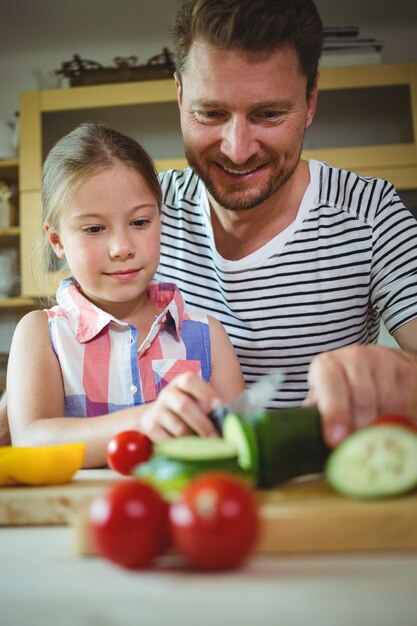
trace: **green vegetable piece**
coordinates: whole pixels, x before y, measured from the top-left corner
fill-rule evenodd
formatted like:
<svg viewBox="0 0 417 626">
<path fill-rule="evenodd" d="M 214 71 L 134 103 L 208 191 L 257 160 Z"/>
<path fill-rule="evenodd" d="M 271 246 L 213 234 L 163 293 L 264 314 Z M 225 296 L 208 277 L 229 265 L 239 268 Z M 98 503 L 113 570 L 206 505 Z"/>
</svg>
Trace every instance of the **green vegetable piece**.
<svg viewBox="0 0 417 626">
<path fill-rule="evenodd" d="M 237 459 L 236 449 L 223 439 L 214 437 L 204 437 L 188 436 L 166 439 L 156 444 L 155 450 L 155 454 L 173 459 L 185 461 L 218 461 L 228 459 Z"/>
<path fill-rule="evenodd" d="M 256 435 L 258 445 L 259 459 L 258 486 L 262 488 L 271 487 L 284 481 L 301 476 L 323 472 L 329 450 L 324 441 L 322 434 L 320 415 L 316 408 L 306 407 L 296 407 L 298 408 L 278 409 L 266 411 L 251 418 Z"/>
<path fill-rule="evenodd" d="M 248 418 L 244 418 L 234 413 L 230 413 L 225 416 L 223 427 L 223 438 L 237 451 L 239 465 L 244 469 L 257 474 L 259 461 L 258 449 L 258 445 L 255 432 L 254 427 Z"/>
<path fill-rule="evenodd" d="M 227 472 L 235 474 L 252 486 L 256 483 L 252 473 L 244 470 L 240 467 L 237 457 L 236 450 L 223 440 L 209 437 L 181 437 L 163 441 L 156 445 L 156 455 L 148 462 L 139 464 L 133 471 L 133 475 L 157 488 L 167 499 L 172 500 L 178 497 L 183 490 L 192 479 L 203 473 L 216 471 Z"/>
<path fill-rule="evenodd" d="M 326 466 L 326 476 L 331 485 L 342 494 L 358 498 L 371 499 L 391 497 L 401 495 L 417 487 L 417 434 L 400 426 L 390 425 L 380 425 L 376 428 L 372 426 L 355 432 L 342 442 L 329 456 Z"/>
</svg>

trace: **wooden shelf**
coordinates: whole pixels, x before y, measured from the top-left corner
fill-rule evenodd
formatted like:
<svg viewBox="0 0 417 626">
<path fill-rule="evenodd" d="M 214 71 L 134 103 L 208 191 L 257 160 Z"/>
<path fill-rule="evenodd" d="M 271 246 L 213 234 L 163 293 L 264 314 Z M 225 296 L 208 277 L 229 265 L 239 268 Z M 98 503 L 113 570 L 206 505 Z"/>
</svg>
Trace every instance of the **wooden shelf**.
<svg viewBox="0 0 417 626">
<path fill-rule="evenodd" d="M 0 159 L 0 178 L 8 178 L 14 180 L 16 180 L 18 176 L 19 165 L 19 161 L 16 157 L 12 159 Z"/>
<path fill-rule="evenodd" d="M 13 227 L 1 228 L 0 229 L 0 238 L 15 238 L 20 236 L 20 227 L 16 226 L 11 226 Z"/>
<path fill-rule="evenodd" d="M 144 104 L 176 102 L 177 96 L 173 78 L 161 80 L 85 86 L 21 93 L 20 102 L 20 168 L 19 173 L 21 234 L 20 239 L 22 277 L 22 293 L 31 296 L 39 293 L 30 268 L 32 240 L 36 227 L 40 204 L 40 187 L 42 160 L 42 126 L 47 123 L 46 113 L 79 111 L 85 109 L 116 108 Z M 357 171 L 365 176 L 376 176 L 388 179 L 400 190 L 417 189 L 417 62 L 330 68 L 323 68 L 320 72 L 319 90 L 329 91 L 334 90 L 369 89 L 384 87 L 408 87 L 410 96 L 412 135 L 408 143 L 394 143 L 390 145 L 376 145 L 340 146 L 336 148 L 321 148 L 305 150 L 302 156 L 326 161 L 336 166 Z M 183 168 L 187 163 L 183 158 L 176 158 L 174 154 L 171 158 L 157 161 L 157 166 L 160 171 L 172 168 Z M 341 112 L 341 123 L 343 123 L 343 112 Z"/>
<path fill-rule="evenodd" d="M 38 308 L 39 302 L 37 298 L 34 298 L 17 296 L 4 299 L 0 299 L 0 310 L 23 310 L 21 309 L 29 310 Z"/>
</svg>

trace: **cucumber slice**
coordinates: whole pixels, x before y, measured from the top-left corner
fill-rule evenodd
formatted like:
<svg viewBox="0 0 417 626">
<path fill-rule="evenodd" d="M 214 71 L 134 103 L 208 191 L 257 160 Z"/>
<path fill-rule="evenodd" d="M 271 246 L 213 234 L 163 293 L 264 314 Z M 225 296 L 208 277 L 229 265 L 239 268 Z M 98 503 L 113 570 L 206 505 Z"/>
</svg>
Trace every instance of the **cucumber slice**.
<svg viewBox="0 0 417 626">
<path fill-rule="evenodd" d="M 205 437 L 189 436 L 187 437 L 181 437 L 166 439 L 156 444 L 155 450 L 155 454 L 169 458 L 184 461 L 215 461 L 219 462 L 228 459 L 237 459 L 237 454 L 236 449 L 223 439 L 214 437 Z"/>
<path fill-rule="evenodd" d="M 258 451 L 258 445 L 254 428 L 252 424 L 248 418 L 244 418 L 234 413 L 230 413 L 225 416 L 223 427 L 223 438 L 237 451 L 239 465 L 242 469 L 251 471 L 257 475 L 258 469 L 259 458 Z"/>
<path fill-rule="evenodd" d="M 183 490 L 191 480 L 202 473 L 216 471 L 224 471 L 236 474 L 250 485 L 254 485 L 255 481 L 252 474 L 242 470 L 236 458 L 192 461 L 187 461 L 170 458 L 158 455 L 153 457 L 150 461 L 140 464 L 134 468 L 133 475 L 149 483 L 161 492 L 167 499 L 172 500 L 178 497 Z"/>
<path fill-rule="evenodd" d="M 326 465 L 326 475 L 329 482 L 336 490 L 345 495 L 361 498 L 378 498 L 391 497 L 405 493 L 417 487 L 417 435 L 401 426 L 387 425 L 379 425 L 357 431 L 344 440 L 331 454 Z"/>
</svg>

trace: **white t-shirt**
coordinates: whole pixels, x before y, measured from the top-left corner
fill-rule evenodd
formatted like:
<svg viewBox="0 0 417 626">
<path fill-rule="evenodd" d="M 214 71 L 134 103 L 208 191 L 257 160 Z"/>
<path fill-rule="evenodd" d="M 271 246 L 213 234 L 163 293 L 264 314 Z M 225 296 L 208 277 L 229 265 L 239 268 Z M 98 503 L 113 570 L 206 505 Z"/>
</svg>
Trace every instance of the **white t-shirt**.
<svg viewBox="0 0 417 626">
<path fill-rule="evenodd" d="M 385 180 L 365 177 L 310 160 L 310 183 L 304 195 L 295 221 L 265 245 L 243 259 L 232 261 L 222 258 L 215 247 L 207 196 L 203 183 L 191 169 L 169 171 L 161 175 L 164 199 L 161 258 L 157 279 L 175 281 L 189 306 L 201 308 L 219 319 L 226 329 L 237 352 L 247 384 L 276 367 L 282 367 L 286 373 L 285 383 L 268 407 L 300 405 L 307 392 L 307 374 L 310 361 L 316 354 L 351 344 L 376 343 L 381 316 L 390 333 L 417 316 L 417 221 L 402 203 L 392 185 Z"/>
</svg>

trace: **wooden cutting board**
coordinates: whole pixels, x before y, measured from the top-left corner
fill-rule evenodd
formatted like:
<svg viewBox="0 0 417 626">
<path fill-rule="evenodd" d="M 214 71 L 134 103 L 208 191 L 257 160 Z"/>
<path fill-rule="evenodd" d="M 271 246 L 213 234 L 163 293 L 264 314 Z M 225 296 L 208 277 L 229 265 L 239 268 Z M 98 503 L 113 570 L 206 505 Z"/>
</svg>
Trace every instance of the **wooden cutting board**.
<svg viewBox="0 0 417 626">
<path fill-rule="evenodd" d="M 63 485 L 45 486 L 0 486 L 0 525 L 60 525 L 70 523 L 79 510 L 88 505 L 96 495 L 113 484 L 117 480 L 123 480 L 124 477 L 111 470 L 102 469 L 98 470 L 82 470 L 76 473 L 72 481 Z"/>
<path fill-rule="evenodd" d="M 417 550 L 417 492 L 399 498 L 379 501 L 358 501 L 340 496 L 323 480 L 316 477 L 292 482 L 274 489 L 259 491 L 262 523 L 257 551 L 264 554 L 371 550 Z M 122 477 L 109 470 L 81 470 L 69 484 L 58 486 L 34 487 L 0 487 L 0 525 L 20 525 L 75 524 L 76 549 L 79 554 L 94 554 L 89 535 L 86 512 L 92 499 Z"/>
</svg>

